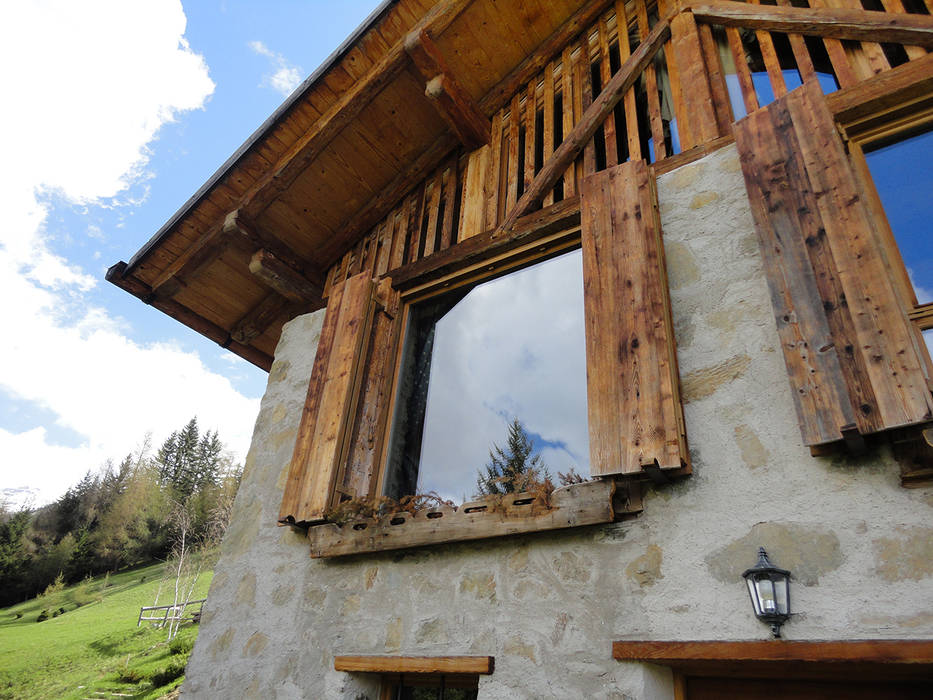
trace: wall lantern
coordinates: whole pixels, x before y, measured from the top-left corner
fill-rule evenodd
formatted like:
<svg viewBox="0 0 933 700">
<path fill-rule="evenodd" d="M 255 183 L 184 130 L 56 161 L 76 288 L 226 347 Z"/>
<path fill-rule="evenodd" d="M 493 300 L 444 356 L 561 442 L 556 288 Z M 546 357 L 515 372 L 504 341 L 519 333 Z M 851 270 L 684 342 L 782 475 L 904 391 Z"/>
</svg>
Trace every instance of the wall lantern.
<svg viewBox="0 0 933 700">
<path fill-rule="evenodd" d="M 764 548 L 758 548 L 758 561 L 755 566 L 745 571 L 742 575 L 746 581 L 755 614 L 759 619 L 770 625 L 774 638 L 780 638 L 780 626 L 790 617 L 789 594 L 789 584 L 790 572 L 776 567 L 770 562 Z"/>
</svg>

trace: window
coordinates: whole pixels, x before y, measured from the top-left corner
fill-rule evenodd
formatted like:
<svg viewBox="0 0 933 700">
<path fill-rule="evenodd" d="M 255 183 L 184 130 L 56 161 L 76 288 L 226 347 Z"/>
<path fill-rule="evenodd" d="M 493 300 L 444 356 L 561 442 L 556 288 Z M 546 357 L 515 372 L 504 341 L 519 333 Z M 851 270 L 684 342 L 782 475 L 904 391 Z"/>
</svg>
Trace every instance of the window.
<svg viewBox="0 0 933 700">
<path fill-rule="evenodd" d="M 654 181 L 646 161 L 630 161 L 595 174 L 580 183 L 580 197 L 554 206 L 556 221 L 536 212 L 506 237 L 481 233 L 375 281 L 363 272 L 332 287 L 278 522 L 309 527 L 312 556 L 332 556 L 609 522 L 622 513 L 640 511 L 637 482 L 645 477 L 661 480 L 690 473 Z M 520 420 L 553 471 L 575 470 L 593 479 L 533 497 L 523 494 L 466 503 L 462 508 L 434 507 L 414 512 L 378 501 L 382 497 L 434 491 L 458 504 L 475 492 L 477 474 L 493 445 L 504 446 L 510 420 Z"/>
<path fill-rule="evenodd" d="M 478 676 L 461 674 L 454 675 L 412 674 L 401 674 L 394 676 L 383 676 L 384 689 L 382 695 L 382 700 L 476 700 L 478 696 Z"/>
<path fill-rule="evenodd" d="M 477 489 L 477 474 L 489 460 L 494 446 L 505 447 L 509 423 L 518 419 L 553 478 L 572 469 L 584 476 L 589 476 L 583 300 L 582 257 L 579 249 L 472 287 L 468 286 L 410 304 L 398 382 L 394 422 L 384 493 L 395 498 L 410 494 L 435 492 L 443 498 L 460 504 L 471 499 Z"/>
</svg>

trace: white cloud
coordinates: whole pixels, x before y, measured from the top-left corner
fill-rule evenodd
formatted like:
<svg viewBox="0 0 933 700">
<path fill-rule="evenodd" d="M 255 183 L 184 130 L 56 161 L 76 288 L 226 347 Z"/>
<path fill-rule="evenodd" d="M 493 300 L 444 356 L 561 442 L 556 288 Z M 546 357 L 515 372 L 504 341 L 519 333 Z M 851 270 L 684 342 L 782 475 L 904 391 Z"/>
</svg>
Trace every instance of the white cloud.
<svg viewBox="0 0 933 700">
<path fill-rule="evenodd" d="M 109 200 L 144 179 L 149 147 L 161 126 L 183 111 L 202 108 L 214 89 L 204 59 L 190 49 L 184 37 L 186 18 L 178 0 L 84 0 L 48 0 L 34 3 L 3 3 L 0 21 L 9 30 L 0 44 L 0 60 L 5 67 L 5 94 L 14 98 L 0 114 L 0 133 L 5 133 L 5 166 L 0 173 L 0 195 L 5 216 L 0 235 L 0 297 L 4 300 L 5 332 L 0 347 L 0 387 L 19 399 L 35 402 L 56 414 L 56 423 L 81 435 L 82 443 L 76 447 L 53 444 L 43 426 L 19 433 L 0 429 L 0 490 L 27 487 L 38 489 L 37 503 L 55 498 L 87 470 L 130 452 L 144 433 L 151 430 L 158 441 L 197 413 L 203 428 L 218 429 L 241 459 L 245 454 L 259 402 L 240 395 L 226 379 L 209 371 L 196 355 L 169 344 L 141 345 L 124 336 L 128 324 L 89 301 L 96 279 L 52 250 L 45 224 L 53 196 L 71 204 L 123 205 Z M 90 228 L 81 235 L 98 238 L 98 232 Z"/>
<path fill-rule="evenodd" d="M 282 55 L 271 50 L 261 41 L 256 40 L 249 42 L 249 48 L 259 55 L 268 58 L 274 69 L 272 73 L 264 76 L 262 84 L 271 87 L 284 96 L 289 96 L 302 81 L 302 72 L 300 67 L 293 65 Z"/>
</svg>

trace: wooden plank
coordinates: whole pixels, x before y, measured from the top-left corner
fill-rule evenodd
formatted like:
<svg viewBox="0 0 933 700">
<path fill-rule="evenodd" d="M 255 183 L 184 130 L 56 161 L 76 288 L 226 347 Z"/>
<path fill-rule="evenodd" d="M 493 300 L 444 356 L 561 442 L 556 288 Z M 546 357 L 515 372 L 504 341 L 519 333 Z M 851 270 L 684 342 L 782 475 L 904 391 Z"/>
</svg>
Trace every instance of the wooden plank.
<svg viewBox="0 0 933 700">
<path fill-rule="evenodd" d="M 933 640 L 896 640 L 797 641 L 778 640 L 720 641 L 613 641 L 612 656 L 617 660 L 647 661 L 663 664 L 671 664 L 693 661 L 749 662 L 755 661 L 770 662 L 871 663 L 914 665 L 928 665 L 933 663 Z"/>
<path fill-rule="evenodd" d="M 335 671 L 379 673 L 417 673 L 448 674 L 455 673 L 487 675 L 492 673 L 494 668 L 494 656 L 444 656 L 422 657 L 376 656 L 351 656 L 341 655 L 334 658 L 334 667 Z"/>
<path fill-rule="evenodd" d="M 518 200 L 518 186 L 519 178 L 523 177 L 523 173 L 519 173 L 519 138 L 521 119 L 520 94 L 516 93 L 512 100 L 509 114 L 508 131 L 508 151 L 506 193 L 506 203 L 507 211 L 512 209 Z"/>
<path fill-rule="evenodd" d="M 590 481 L 558 489 L 551 494 L 549 506 L 535 503 L 533 494 L 513 494 L 465 504 L 459 510 L 441 509 L 428 509 L 413 515 L 406 513 L 385 516 L 376 520 L 362 520 L 340 526 L 328 523 L 308 528 L 312 558 L 333 557 L 435 544 L 482 539 L 491 537 L 559 529 L 611 522 L 615 516 L 612 505 L 612 495 L 616 484 L 610 479 Z"/>
<path fill-rule="evenodd" d="M 768 31 L 760 30 L 755 30 L 763 60 L 775 98 L 783 97 L 787 92 L 786 85 L 771 35 Z M 747 0 L 750 5 L 760 5 L 759 0 Z"/>
<path fill-rule="evenodd" d="M 432 180 L 427 186 L 425 200 L 426 227 L 423 232 L 424 238 L 424 245 L 420 256 L 427 257 L 433 254 L 437 242 L 439 211 L 442 192 L 442 173 L 438 172 L 433 176 Z"/>
<path fill-rule="evenodd" d="M 401 266 L 404 262 L 404 258 L 407 240 L 408 221 L 414 206 L 414 196 L 409 196 L 404 201 L 394 227 L 388 270 L 393 270 Z"/>
<path fill-rule="evenodd" d="M 544 71 L 542 96 L 543 110 L 542 137 L 542 164 L 548 160 L 552 154 L 554 149 L 555 101 L 554 74 L 556 70 L 555 62 L 550 62 Z M 543 206 L 551 206 L 554 202 L 554 193 L 552 189 L 544 198 Z"/>
<path fill-rule="evenodd" d="M 837 266 L 837 272 L 853 322 L 857 340 L 856 349 L 863 354 L 884 427 L 891 428 L 928 420 L 933 416 L 933 403 L 924 376 L 923 365 L 916 352 L 910 327 L 897 295 L 880 251 L 878 236 L 830 112 L 817 84 L 812 83 L 788 96 L 788 108 L 793 117 L 794 130 L 800 142 L 803 161 L 820 210 L 827 239 Z"/>
<path fill-rule="evenodd" d="M 870 41 L 863 41 L 860 45 L 850 49 L 850 53 L 862 54 L 863 60 L 867 67 L 865 78 L 869 78 L 876 74 L 889 70 L 891 67 L 885 54 L 880 44 Z M 829 6 L 844 9 L 848 8 L 858 10 L 864 10 L 861 0 L 827 0 Z"/>
<path fill-rule="evenodd" d="M 442 177 L 443 189 L 444 215 L 441 221 L 441 237 L 439 251 L 450 247 L 452 239 L 456 239 L 454 216 L 456 209 L 455 203 L 457 192 L 458 168 L 458 159 L 453 159 L 448 165 Z"/>
<path fill-rule="evenodd" d="M 713 99 L 708 77 L 702 55 L 697 27 L 692 14 L 686 12 L 676 15 L 670 22 L 672 58 L 679 78 L 681 98 L 686 113 L 678 114 L 678 124 L 687 128 L 680 128 L 682 149 L 687 149 L 718 137 L 719 133 L 713 108 Z"/>
<path fill-rule="evenodd" d="M 758 30 L 777 31 L 860 41 L 880 41 L 929 47 L 933 45 L 933 16 L 916 14 L 894 15 L 884 12 L 826 7 L 810 8 L 748 4 L 729 0 L 701 0 L 684 3 L 683 9 L 690 11 L 697 20 L 727 26 L 743 27 Z"/>
<path fill-rule="evenodd" d="M 107 281 L 117 286 L 169 316 L 260 368 L 268 372 L 273 364 L 273 357 L 255 347 L 234 341 L 225 329 L 173 299 L 166 299 L 154 295 L 150 287 L 132 274 L 126 275 L 127 263 L 120 261 L 109 268 L 106 274 Z"/>
<path fill-rule="evenodd" d="M 485 209 L 479 230 L 495 225 L 498 221 L 500 198 L 505 178 L 503 174 L 503 162 L 508 158 L 502 154 L 507 146 L 503 146 L 503 111 L 499 110 L 493 117 L 491 142 L 487 162 L 487 169 L 485 175 Z"/>
<path fill-rule="evenodd" d="M 734 27 L 726 27 L 725 31 L 736 69 L 746 113 L 750 114 L 758 109 L 758 101 L 745 50 L 738 29 Z"/>
<path fill-rule="evenodd" d="M 561 61 L 561 92 L 562 112 L 561 116 L 562 134 L 566 135 L 571 132 L 575 123 L 574 112 L 575 108 L 573 80 L 574 75 L 572 53 L 573 47 L 569 44 L 563 51 Z M 572 162 L 562 175 L 563 183 L 564 197 L 573 197 L 576 193 L 576 181 L 574 164 Z M 488 221 L 493 227 L 499 221 Z"/>
<path fill-rule="evenodd" d="M 313 283 L 267 250 L 261 249 L 252 255 L 249 265 L 249 269 L 252 274 L 272 289 L 293 302 L 312 303 L 322 298 L 323 288 Z"/>
<path fill-rule="evenodd" d="M 309 402 L 317 409 L 313 430 L 307 446 L 300 429 L 293 462 L 307 454 L 304 464 L 305 476 L 302 482 L 294 518 L 296 524 L 310 523 L 322 520 L 325 512 L 334 502 L 336 480 L 348 456 L 350 429 L 356 406 L 361 378 L 360 368 L 365 365 L 365 344 L 369 339 L 373 313 L 373 282 L 371 276 L 364 272 L 345 281 L 335 326 L 332 346 L 327 358 L 326 368 L 321 366 L 322 378 L 314 378 L 317 365 L 312 371 L 312 385 L 320 387 L 320 399 L 309 398 Z"/>
<path fill-rule="evenodd" d="M 543 208 L 520 218 L 506 235 L 498 235 L 494 228 L 461 241 L 447 249 L 432 256 L 406 265 L 390 272 L 393 287 L 402 290 L 445 276 L 481 261 L 548 236 L 556 232 L 572 230 L 580 224 L 579 199 L 575 196 L 566 198 L 548 208 Z"/>
<path fill-rule="evenodd" d="M 423 182 L 415 194 L 408 223 L 408 235 L 407 233 L 408 245 L 405 260 L 407 263 L 411 263 L 419 259 L 419 252 L 421 244 L 421 234 L 424 211 L 425 198 L 428 196 Z"/>
<path fill-rule="evenodd" d="M 528 189 L 535 176 L 534 161 L 536 134 L 536 111 L 537 107 L 536 92 L 536 80 L 528 86 L 523 111 L 523 119 L 525 131 L 524 146 L 524 166 L 521 176 L 523 185 L 523 191 Z"/>
<path fill-rule="evenodd" d="M 590 440 L 590 473 L 595 476 L 641 473 L 644 467 L 681 470 L 689 463 L 683 421 L 661 231 L 656 208 L 654 180 L 644 159 L 625 163 L 592 176 L 581 183 L 581 237 L 584 272 L 584 302 L 586 337 L 588 416 Z"/>
<path fill-rule="evenodd" d="M 842 88 L 860 83 L 860 79 L 850 60 L 847 52 L 840 39 L 823 36 L 822 40 L 828 55 L 838 82 Z M 828 6 L 827 0 L 809 0 L 812 8 L 824 8 Z"/>
<path fill-rule="evenodd" d="M 575 79 L 581 87 L 581 117 L 588 112 L 593 100 L 592 67 L 592 62 L 589 45 L 589 34 L 585 32 L 580 41 L 580 53 L 575 74 Z M 595 124 L 590 135 L 582 145 L 583 155 L 583 166 L 582 175 L 586 176 L 596 171 L 596 162 L 595 141 L 593 137 L 602 124 L 602 119 L 599 124 Z"/>
<path fill-rule="evenodd" d="M 902 0 L 882 0 L 883 5 L 887 13 L 907 14 Z M 913 60 L 924 57 L 928 52 L 920 46 L 904 46 L 904 49 L 909 59 Z"/>
<path fill-rule="evenodd" d="M 598 61 L 601 85 L 607 85 L 612 75 L 610 62 L 608 29 L 605 17 L 601 17 L 597 25 Z M 616 126 L 614 112 L 609 112 L 602 126 L 604 138 L 605 149 L 606 167 L 613 167 L 619 163 L 616 140 Z"/>
<path fill-rule="evenodd" d="M 787 35 L 791 46 L 802 82 L 806 82 L 810 80 L 816 79 L 816 72 L 810 55 L 802 36 L 799 34 L 792 33 Z M 792 6 L 791 0 L 777 0 L 777 5 L 788 6 Z"/>
<path fill-rule="evenodd" d="M 648 106 L 649 121 L 654 145 L 654 161 L 663 160 L 667 155 L 662 122 L 656 72 L 653 63 L 649 62 L 645 68 L 645 87 Z M 645 41 L 649 33 L 649 24 L 646 3 L 637 3 L 636 7 L 639 36 L 641 41 Z M 673 24 L 671 28 L 673 44 Z M 680 74 L 680 66 L 678 66 L 678 74 Z M 708 106 L 704 105 L 703 109 L 708 109 Z M 698 54 L 695 58 L 701 58 Z"/>
<path fill-rule="evenodd" d="M 489 143 L 490 133 L 489 119 L 481 112 L 479 107 L 472 97 L 448 71 L 429 78 L 425 90 L 425 94 L 455 133 L 462 144 L 469 150 L 474 149 Z"/>
<path fill-rule="evenodd" d="M 535 202 L 540 201 L 545 193 L 554 186 L 562 174 L 584 147 L 607 114 L 612 111 L 622 96 L 634 83 L 669 35 L 670 29 L 666 21 L 660 20 L 649 35 L 623 64 L 571 132 L 538 174 L 530 187 L 512 209 L 499 227 L 499 232 L 505 232 L 514 225 L 518 218 L 527 213 Z"/>
<path fill-rule="evenodd" d="M 637 159 L 642 158 L 640 138 L 638 128 L 638 114 L 634 89 L 630 89 L 625 94 L 623 98 L 626 125 L 629 159 Z M 631 54 L 629 35 L 629 21 L 626 13 L 624 0 L 617 0 L 615 4 L 617 37 L 621 62 L 626 61 Z M 565 133 L 569 133 L 570 129 L 565 129 Z"/>
<path fill-rule="evenodd" d="M 462 241 L 482 231 L 484 226 L 484 219 L 487 203 L 487 190 L 489 163 L 491 156 L 491 146 L 486 146 L 471 153 L 469 157 L 466 172 L 461 226 L 458 241 Z"/>
<path fill-rule="evenodd" d="M 713 102 L 714 112 L 719 134 L 726 134 L 731 132 L 731 125 L 734 120 L 731 107 L 731 103 L 723 71 L 718 49 L 710 26 L 705 24 L 699 24 L 698 29 L 704 61 L 707 69 Z"/>
</svg>

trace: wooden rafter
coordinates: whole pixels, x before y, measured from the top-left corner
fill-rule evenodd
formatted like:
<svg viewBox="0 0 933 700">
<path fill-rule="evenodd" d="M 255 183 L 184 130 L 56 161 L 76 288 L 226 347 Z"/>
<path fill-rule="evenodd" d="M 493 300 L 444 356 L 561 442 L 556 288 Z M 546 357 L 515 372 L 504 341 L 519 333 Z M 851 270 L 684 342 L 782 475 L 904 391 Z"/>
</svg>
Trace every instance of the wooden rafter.
<svg viewBox="0 0 933 700">
<path fill-rule="evenodd" d="M 323 286 L 312 282 L 273 253 L 265 249 L 260 249 L 253 254 L 249 264 L 250 272 L 270 288 L 282 296 L 294 302 L 309 303 L 322 298 Z"/>
<path fill-rule="evenodd" d="M 729 0 L 709 0 L 704 2 L 686 3 L 682 9 L 691 12 L 697 20 L 720 25 L 859 41 L 889 42 L 933 48 L 933 16 L 916 14 L 895 14 L 884 12 L 853 9 L 820 8 L 816 9 L 787 6 L 753 5 Z"/>
<path fill-rule="evenodd" d="M 133 274 L 125 275 L 127 264 L 121 261 L 109 268 L 106 277 L 107 281 L 119 287 L 201 334 L 268 372 L 274 359 L 267 354 L 255 348 L 237 341 L 224 329 L 176 301 L 154 295 L 150 286 L 140 281 Z"/>
<path fill-rule="evenodd" d="M 452 128 L 461 142 L 469 151 L 489 143 L 490 137 L 490 120 L 481 111 L 477 104 L 456 78 L 433 39 L 425 30 L 410 33 L 405 41 L 405 49 L 422 77 L 427 82 L 425 94 L 438 112 Z"/>
<path fill-rule="evenodd" d="M 527 189 L 499 226 L 497 233 L 501 235 L 511 229 L 519 218 L 525 214 L 553 188 L 564 172 L 573 162 L 626 92 L 635 82 L 663 44 L 670 36 L 670 26 L 667 21 L 660 20 L 640 45 L 622 65 L 599 95 L 585 111 L 580 120 L 547 162 L 543 166 Z"/>
<path fill-rule="evenodd" d="M 292 317 L 302 312 L 302 305 L 295 304 L 276 292 L 272 292 L 231 327 L 230 335 L 233 340 L 244 345 L 248 345 L 256 338 L 260 336 L 279 318 L 287 314 Z"/>
</svg>

